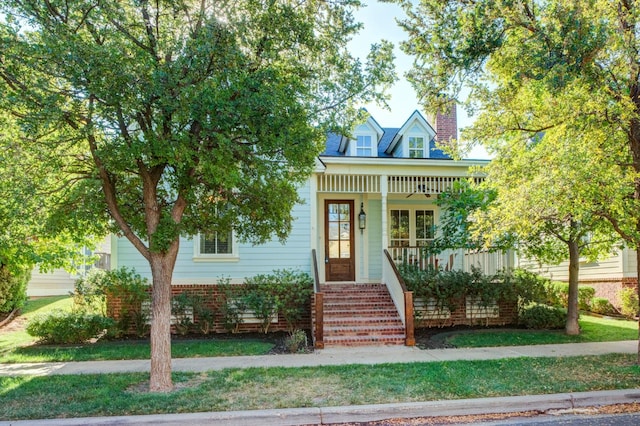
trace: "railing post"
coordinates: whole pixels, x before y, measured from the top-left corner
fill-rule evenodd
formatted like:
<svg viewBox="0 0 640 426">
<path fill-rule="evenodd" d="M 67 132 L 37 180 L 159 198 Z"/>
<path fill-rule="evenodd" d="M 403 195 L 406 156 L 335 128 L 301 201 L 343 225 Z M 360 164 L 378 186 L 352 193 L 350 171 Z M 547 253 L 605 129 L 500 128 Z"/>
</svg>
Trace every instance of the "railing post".
<svg viewBox="0 0 640 426">
<path fill-rule="evenodd" d="M 413 296 L 413 292 L 409 291 L 404 291 L 405 313 L 405 346 L 415 346 L 414 323 L 414 311 Z"/>
<path fill-rule="evenodd" d="M 324 293 L 316 293 L 315 296 L 315 344 L 315 348 L 320 349 L 324 349 L 323 332 L 323 322 L 324 324 L 323 315 L 323 303 Z"/>
</svg>

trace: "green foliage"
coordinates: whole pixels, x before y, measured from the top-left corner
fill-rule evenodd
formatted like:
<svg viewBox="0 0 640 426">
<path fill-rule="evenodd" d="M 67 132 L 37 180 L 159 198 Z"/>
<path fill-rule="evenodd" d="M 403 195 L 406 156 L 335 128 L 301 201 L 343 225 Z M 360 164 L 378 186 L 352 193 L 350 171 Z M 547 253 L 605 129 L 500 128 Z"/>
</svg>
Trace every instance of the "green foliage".
<svg viewBox="0 0 640 426">
<path fill-rule="evenodd" d="M 31 336 L 38 337 L 42 342 L 53 344 L 62 344 L 83 343 L 91 339 L 98 338 L 115 325 L 115 320 L 101 315 L 78 312 L 55 311 L 46 316 L 37 316 L 30 321 L 27 326 L 27 331 Z"/>
<path fill-rule="evenodd" d="M 547 303 L 549 296 L 548 292 L 549 280 L 536 274 L 521 268 L 518 268 L 513 271 L 513 276 L 512 280 L 516 293 L 518 296 L 518 306 L 521 308 L 532 303 Z"/>
<path fill-rule="evenodd" d="M 565 282 L 549 282 L 547 285 L 547 304 L 554 306 L 567 308 L 568 300 L 569 284 Z M 579 309 L 587 311 L 590 310 L 592 300 L 595 294 L 595 290 L 593 287 L 581 285 L 578 289 L 578 305 Z"/>
<path fill-rule="evenodd" d="M 530 329 L 560 329 L 565 326 L 567 314 L 565 309 L 537 303 L 531 303 L 520 310 L 518 318 L 519 323 L 523 326 Z"/>
<path fill-rule="evenodd" d="M 614 306 L 610 303 L 608 299 L 599 297 L 594 297 L 591 301 L 591 306 L 590 311 L 598 314 L 605 315 L 609 315 L 616 314 L 617 312 Z"/>
<path fill-rule="evenodd" d="M 11 312 L 15 309 L 19 309 L 23 306 L 27 299 L 26 289 L 31 276 L 30 270 L 13 270 L 0 263 L 0 313 L 6 313 Z"/>
<path fill-rule="evenodd" d="M 195 315 L 198 328 L 202 334 L 207 335 L 215 328 L 215 311 L 213 307 L 213 303 L 208 303 L 208 301 L 213 301 L 213 292 L 209 289 L 207 296 L 203 297 L 195 295 L 192 295 L 193 310 Z"/>
<path fill-rule="evenodd" d="M 495 199 L 496 191 L 474 184 L 472 180 L 462 180 L 454 182 L 451 188 L 439 194 L 436 202 L 442 209 L 439 232 L 428 248 L 429 253 L 437 254 L 449 249 L 478 249 L 484 247 L 484 241 L 473 234 L 471 216 L 487 209 L 491 202 Z"/>
<path fill-rule="evenodd" d="M 95 286 L 94 293 L 100 293 L 101 292 L 111 297 L 118 298 L 122 301 L 122 308 L 117 322 L 117 326 L 113 331 L 115 336 L 128 333 L 130 328 L 133 328 L 137 336 L 141 337 L 147 335 L 149 328 L 149 314 L 148 305 L 150 301 L 149 287 L 149 283 L 147 279 L 142 277 L 133 270 L 122 267 L 118 269 L 107 271 L 103 274 L 96 274 Z M 109 311 L 108 316 L 113 317 L 113 313 Z"/>
<path fill-rule="evenodd" d="M 222 318 L 223 326 L 228 332 L 237 333 L 241 324 L 243 323 L 243 316 L 247 310 L 246 304 L 244 303 L 245 289 L 241 286 L 230 284 L 229 278 L 221 278 L 219 282 L 219 296 L 216 304 L 220 313 Z"/>
<path fill-rule="evenodd" d="M 194 324 L 193 322 L 194 310 L 194 297 L 185 291 L 172 297 L 172 305 L 171 309 L 172 315 L 175 319 L 174 326 L 179 335 L 186 335 L 190 330 Z"/>
<path fill-rule="evenodd" d="M 74 292 L 73 296 L 75 305 L 82 310 L 101 313 L 106 316 L 106 307 L 107 289 L 110 284 L 110 280 L 109 273 L 103 269 L 93 268 L 84 276 L 76 280 L 74 286 Z"/>
<path fill-rule="evenodd" d="M 620 291 L 621 307 L 621 313 L 627 317 L 634 318 L 638 316 L 639 309 L 638 294 L 636 289 L 628 288 L 624 288 Z"/>
<path fill-rule="evenodd" d="M 305 350 L 308 344 L 307 336 L 304 330 L 297 329 L 289 333 L 285 340 L 284 344 L 286 349 L 289 353 L 297 353 Z"/>
</svg>

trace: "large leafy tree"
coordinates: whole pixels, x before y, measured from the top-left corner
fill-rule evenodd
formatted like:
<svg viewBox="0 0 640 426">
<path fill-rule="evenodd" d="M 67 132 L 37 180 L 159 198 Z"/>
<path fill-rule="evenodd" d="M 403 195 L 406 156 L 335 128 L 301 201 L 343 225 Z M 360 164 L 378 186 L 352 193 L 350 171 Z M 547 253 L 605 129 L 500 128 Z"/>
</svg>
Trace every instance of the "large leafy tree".
<svg viewBox="0 0 640 426">
<path fill-rule="evenodd" d="M 54 164 L 61 183 L 52 214 L 59 229 L 68 228 L 70 215 L 77 220 L 110 221 L 114 231 L 128 239 L 149 263 L 152 272 L 151 391 L 171 390 L 170 319 L 171 280 L 181 235 L 233 230 L 240 239 L 260 243 L 274 237 L 285 239 L 292 225 L 291 209 L 299 200 L 295 188 L 309 176 L 328 129 L 348 129 L 357 114 L 356 102 L 383 101 L 383 89 L 394 80 L 391 45 L 384 43 L 373 46 L 365 64 L 350 55 L 345 45 L 359 28 L 351 13 L 359 1 L 194 0 L 124 1 L 81 0 L 77 1 L 3 1 L 6 19 L 0 28 L 0 76 L 3 107 L 12 112 L 19 125 L 23 149 L 36 151 L 42 164 Z"/>
<path fill-rule="evenodd" d="M 567 143 L 592 144 L 597 148 L 592 152 L 602 164 L 609 164 L 619 172 L 615 189 L 603 186 L 594 196 L 612 201 L 602 205 L 598 214 L 607 219 L 623 239 L 640 254 L 640 45 L 637 28 L 640 24 L 640 5 L 633 1 L 599 0 L 584 0 L 569 2 L 558 0 L 490 0 L 423 0 L 417 3 L 399 0 L 405 7 L 407 18 L 401 24 L 408 32 L 409 40 L 403 47 L 416 58 L 410 77 L 426 102 L 436 103 L 448 98 L 460 100 L 464 88 L 469 90 L 467 106 L 479 112 L 478 121 L 469 135 L 477 141 L 497 140 L 507 134 L 547 135 L 554 129 L 570 129 L 582 135 L 581 139 L 556 138 Z M 527 102 L 527 93 L 535 94 L 534 99 L 547 98 L 547 105 Z"/>
<path fill-rule="evenodd" d="M 544 135 L 522 140 L 525 135 L 517 133 L 490 145 L 497 158 L 486 167 L 488 177 L 484 184 L 492 188 L 496 194 L 495 199 L 486 210 L 475 215 L 475 234 L 491 244 L 496 238 L 500 241 L 511 240 L 522 254 L 548 264 L 555 264 L 568 259 L 569 294 L 566 333 L 572 335 L 579 334 L 578 290 L 580 258 L 593 260 L 610 253 L 614 244 L 620 240 L 609 222 L 598 214 L 604 201 L 598 195 L 603 185 L 613 192 L 618 191 L 618 171 L 598 163 L 598 155 L 594 155 L 593 145 L 571 143 L 555 140 L 556 137 L 567 138 L 571 132 L 566 129 L 557 133 L 555 128 Z"/>
</svg>

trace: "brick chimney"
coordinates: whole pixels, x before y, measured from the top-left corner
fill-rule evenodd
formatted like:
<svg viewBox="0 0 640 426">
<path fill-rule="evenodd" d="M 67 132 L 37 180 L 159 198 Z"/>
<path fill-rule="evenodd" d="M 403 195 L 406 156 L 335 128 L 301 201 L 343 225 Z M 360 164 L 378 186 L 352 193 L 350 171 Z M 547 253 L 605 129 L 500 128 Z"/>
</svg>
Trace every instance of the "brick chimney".
<svg viewBox="0 0 640 426">
<path fill-rule="evenodd" d="M 451 139 L 457 139 L 457 108 L 455 102 L 451 102 L 448 111 L 444 112 L 438 112 L 436 115 L 435 120 L 436 140 L 441 143 L 445 143 Z"/>
</svg>

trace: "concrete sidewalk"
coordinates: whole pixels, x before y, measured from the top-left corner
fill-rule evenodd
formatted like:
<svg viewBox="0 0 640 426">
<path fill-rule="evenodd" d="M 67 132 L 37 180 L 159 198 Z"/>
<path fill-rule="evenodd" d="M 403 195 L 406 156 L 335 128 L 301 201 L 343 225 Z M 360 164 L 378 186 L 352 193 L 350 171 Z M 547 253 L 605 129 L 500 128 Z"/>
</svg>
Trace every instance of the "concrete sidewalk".
<svg viewBox="0 0 640 426">
<path fill-rule="evenodd" d="M 591 355 L 602 355 L 612 353 L 638 353 L 638 341 L 607 342 L 499 347 L 422 350 L 414 347 L 399 346 L 334 348 L 321 349 L 309 354 L 302 354 L 193 358 L 184 358 L 172 359 L 173 371 L 198 372 L 231 368 L 270 367 L 300 367 L 333 365 L 362 364 L 369 365 L 391 363 L 426 362 L 498 359 L 528 357 L 557 357 Z M 52 363 L 0 364 L 0 376 L 23 375 L 38 375 L 91 374 L 137 372 L 148 372 L 150 368 L 150 360 L 125 360 L 115 361 L 57 362 Z"/>
</svg>

